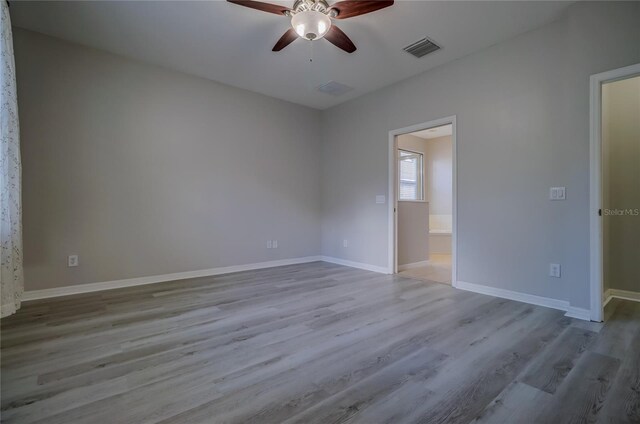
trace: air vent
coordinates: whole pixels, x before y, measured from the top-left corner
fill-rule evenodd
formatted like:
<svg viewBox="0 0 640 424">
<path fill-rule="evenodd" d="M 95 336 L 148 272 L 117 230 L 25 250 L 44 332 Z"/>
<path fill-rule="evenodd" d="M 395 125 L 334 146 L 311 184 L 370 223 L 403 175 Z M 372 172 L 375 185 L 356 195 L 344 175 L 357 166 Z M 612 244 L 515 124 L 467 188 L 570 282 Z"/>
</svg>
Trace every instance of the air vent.
<svg viewBox="0 0 640 424">
<path fill-rule="evenodd" d="M 426 37 L 407 46 L 403 49 L 407 52 L 418 58 L 420 58 L 428 54 L 440 49 L 440 47 Z"/>
<path fill-rule="evenodd" d="M 348 86 L 334 81 L 330 81 L 317 87 L 317 90 L 321 92 L 335 96 L 339 96 L 353 90 L 353 87 Z"/>
</svg>

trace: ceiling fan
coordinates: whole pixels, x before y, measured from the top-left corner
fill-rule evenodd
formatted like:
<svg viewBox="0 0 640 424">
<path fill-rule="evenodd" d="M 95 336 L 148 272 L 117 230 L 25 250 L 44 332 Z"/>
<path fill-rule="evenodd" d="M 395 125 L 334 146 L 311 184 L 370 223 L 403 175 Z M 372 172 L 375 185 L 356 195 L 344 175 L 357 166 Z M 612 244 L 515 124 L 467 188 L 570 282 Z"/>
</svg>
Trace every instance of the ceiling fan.
<svg viewBox="0 0 640 424">
<path fill-rule="evenodd" d="M 393 5 L 394 0 L 349 0 L 339 1 L 330 6 L 326 0 L 296 0 L 292 8 L 253 0 L 226 0 L 232 3 L 266 12 L 291 17 L 291 27 L 277 42 L 271 51 L 280 51 L 299 37 L 312 41 L 324 38 L 341 49 L 352 54 L 357 48 L 346 34 L 333 23 L 332 19 L 345 19 L 376 11 Z"/>
</svg>

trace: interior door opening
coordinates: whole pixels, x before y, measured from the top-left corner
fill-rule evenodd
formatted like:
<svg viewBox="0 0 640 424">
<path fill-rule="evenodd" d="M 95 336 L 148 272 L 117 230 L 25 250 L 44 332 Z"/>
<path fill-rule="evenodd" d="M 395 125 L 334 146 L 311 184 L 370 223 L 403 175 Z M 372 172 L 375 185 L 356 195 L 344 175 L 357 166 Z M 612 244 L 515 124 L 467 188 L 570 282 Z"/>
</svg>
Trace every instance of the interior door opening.
<svg viewBox="0 0 640 424">
<path fill-rule="evenodd" d="M 606 319 L 605 306 L 614 298 L 640 301 L 640 263 L 638 259 L 640 255 L 640 186 L 640 89 L 640 64 L 591 76 L 591 121 L 590 214 L 591 251 L 590 272 L 591 321 L 602 321 Z M 616 301 L 608 309 L 616 309 Z"/>
<path fill-rule="evenodd" d="M 627 79 L 605 83 L 602 87 L 602 209 L 603 249 L 603 298 L 605 303 L 615 297 L 640 301 L 640 261 L 640 182 L 640 75 Z"/>
<path fill-rule="evenodd" d="M 429 122 L 419 126 L 397 131 L 393 136 L 390 154 L 393 158 L 391 171 L 393 175 L 391 200 L 394 206 L 394 235 L 393 272 L 412 278 L 446 284 L 455 285 L 455 200 L 455 119 Z"/>
</svg>

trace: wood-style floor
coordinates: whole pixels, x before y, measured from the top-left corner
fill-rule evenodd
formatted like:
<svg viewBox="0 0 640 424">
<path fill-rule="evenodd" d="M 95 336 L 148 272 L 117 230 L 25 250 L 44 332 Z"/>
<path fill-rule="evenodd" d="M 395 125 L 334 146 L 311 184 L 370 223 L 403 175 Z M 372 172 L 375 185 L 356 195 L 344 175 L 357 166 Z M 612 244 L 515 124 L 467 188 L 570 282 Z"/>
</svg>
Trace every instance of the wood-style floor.
<svg viewBox="0 0 640 424">
<path fill-rule="evenodd" d="M 16 315 L 2 320 L 1 393 L 2 423 L 324 423 L 609 423 L 640 422 L 640 304 L 615 300 L 608 306 L 609 321 L 604 325 L 570 320 L 559 311 L 457 290 L 445 285 L 384 275 L 320 262 L 138 287 L 27 303 Z"/>
<path fill-rule="evenodd" d="M 450 254 L 431 254 L 429 257 L 428 263 L 421 266 L 404 270 L 398 273 L 402 276 L 414 279 L 423 280 L 434 282 L 438 282 L 451 285 L 452 275 L 452 258 Z"/>
</svg>

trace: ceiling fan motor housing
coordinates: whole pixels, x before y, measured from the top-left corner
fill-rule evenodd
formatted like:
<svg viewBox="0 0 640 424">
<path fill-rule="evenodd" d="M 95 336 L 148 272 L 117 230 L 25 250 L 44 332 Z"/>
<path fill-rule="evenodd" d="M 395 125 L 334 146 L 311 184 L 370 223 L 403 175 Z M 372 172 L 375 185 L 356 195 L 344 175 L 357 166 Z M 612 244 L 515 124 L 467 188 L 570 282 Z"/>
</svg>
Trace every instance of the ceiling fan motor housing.
<svg viewBox="0 0 640 424">
<path fill-rule="evenodd" d="M 308 10 L 312 10 L 320 12 L 328 15 L 329 7 L 329 3 L 325 0 L 296 0 L 293 5 L 292 10 L 294 14 L 300 12 Z"/>
<path fill-rule="evenodd" d="M 331 19 L 325 14 L 321 12 L 313 10 L 306 10 L 292 15 L 291 24 L 293 28 L 299 36 L 308 40 L 314 40 L 321 39 L 327 33 L 331 26 Z"/>
</svg>

